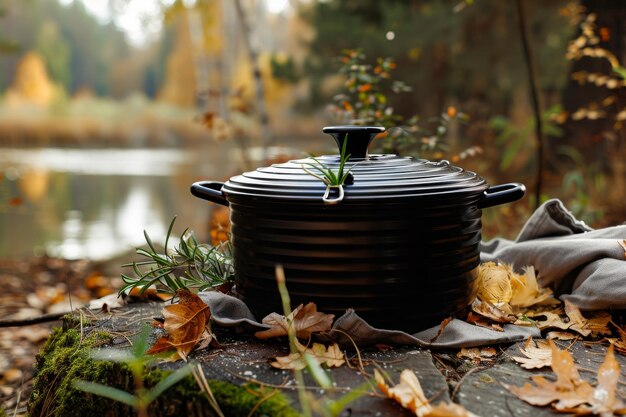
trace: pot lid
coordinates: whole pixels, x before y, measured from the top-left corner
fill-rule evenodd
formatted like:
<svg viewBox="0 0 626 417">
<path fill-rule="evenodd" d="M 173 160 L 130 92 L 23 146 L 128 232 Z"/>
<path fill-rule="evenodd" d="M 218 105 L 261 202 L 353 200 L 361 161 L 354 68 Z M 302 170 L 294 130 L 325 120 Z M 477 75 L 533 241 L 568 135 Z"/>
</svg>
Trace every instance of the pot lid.
<svg viewBox="0 0 626 417">
<path fill-rule="evenodd" d="M 341 163 L 341 155 L 326 155 L 295 160 L 262 168 L 233 177 L 223 185 L 222 192 L 228 199 L 234 197 L 279 199 L 297 202 L 323 202 L 322 197 L 329 191 L 327 202 L 336 202 L 343 200 L 342 204 L 375 199 L 404 199 L 425 197 L 448 198 L 459 198 L 473 196 L 479 198 L 488 187 L 485 180 L 473 172 L 452 165 L 447 161 L 434 162 L 391 154 L 368 154 L 367 149 L 374 137 L 385 130 L 383 127 L 365 126 L 335 126 L 323 128 L 323 132 L 332 135 L 341 150 L 345 147 L 344 155 L 350 155 L 345 164 L 344 172 L 350 170 L 351 176 L 344 182 L 341 200 L 337 194 L 341 191 L 337 188 L 326 189 L 328 185 L 311 173 L 322 177 L 318 162 L 337 173 Z"/>
</svg>

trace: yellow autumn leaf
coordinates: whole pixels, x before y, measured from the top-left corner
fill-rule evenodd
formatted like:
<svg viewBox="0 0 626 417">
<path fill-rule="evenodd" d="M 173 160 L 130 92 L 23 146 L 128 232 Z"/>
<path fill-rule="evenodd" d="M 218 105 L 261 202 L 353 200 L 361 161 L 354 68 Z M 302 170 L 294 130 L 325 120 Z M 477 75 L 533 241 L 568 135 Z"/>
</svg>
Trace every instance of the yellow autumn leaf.
<svg viewBox="0 0 626 417">
<path fill-rule="evenodd" d="M 507 312 L 536 305 L 555 304 L 559 302 L 553 298 L 552 290 L 548 288 L 540 288 L 538 282 L 534 267 L 530 266 L 525 267 L 523 274 L 516 273 L 511 266 L 503 263 L 487 262 L 479 265 L 478 276 L 478 285 L 477 294 L 479 299 L 485 302 L 495 305 L 502 311 Z"/>
<path fill-rule="evenodd" d="M 487 262 L 480 265 L 478 269 L 478 287 L 477 294 L 480 300 L 493 304 L 498 303 L 507 303 L 511 300 L 512 294 L 511 280 L 510 276 L 513 272 L 509 265 L 501 264 L 497 264 L 494 262 Z"/>
<path fill-rule="evenodd" d="M 378 388 L 382 391 L 385 396 L 398 402 L 402 407 L 411 411 L 418 416 L 425 416 L 432 408 L 422 389 L 415 373 L 405 368 L 401 373 L 399 383 L 393 387 L 389 387 L 386 383 L 382 375 L 375 369 L 375 378 Z"/>
<path fill-rule="evenodd" d="M 548 341 L 534 341 L 530 336 L 522 349 L 520 346 L 520 351 L 524 357 L 511 357 L 515 362 L 519 363 L 522 368 L 529 369 L 539 369 L 551 365 L 552 359 L 552 351 Z"/>
<path fill-rule="evenodd" d="M 453 403 L 440 403 L 434 406 L 430 404 L 424 393 L 420 383 L 417 377 L 413 371 L 406 369 L 401 372 L 399 383 L 393 387 L 389 387 L 385 381 L 383 375 L 377 370 L 375 370 L 375 379 L 378 387 L 385 396 L 398 402 L 402 407 L 411 411 L 418 417 L 478 417 L 461 406 L 461 405 Z"/>
<path fill-rule="evenodd" d="M 320 365 L 324 365 L 328 367 L 341 367 L 345 362 L 345 357 L 339 346 L 335 343 L 327 347 L 320 343 L 313 343 L 312 347 L 307 347 L 295 340 L 295 344 L 297 351 L 281 357 L 276 357 L 274 361 L 269 364 L 273 367 L 280 369 L 302 370 L 307 366 L 304 357 L 305 353 L 311 355 Z"/>
<path fill-rule="evenodd" d="M 535 271 L 533 266 L 524 267 L 524 273 L 520 274 L 512 273 L 511 278 L 512 296 L 510 301 L 510 305 L 516 307 L 528 307 L 540 304 L 558 304 L 557 300 L 553 298 L 553 293 L 551 289 L 547 288 L 540 288 L 537 279 Z"/>
</svg>

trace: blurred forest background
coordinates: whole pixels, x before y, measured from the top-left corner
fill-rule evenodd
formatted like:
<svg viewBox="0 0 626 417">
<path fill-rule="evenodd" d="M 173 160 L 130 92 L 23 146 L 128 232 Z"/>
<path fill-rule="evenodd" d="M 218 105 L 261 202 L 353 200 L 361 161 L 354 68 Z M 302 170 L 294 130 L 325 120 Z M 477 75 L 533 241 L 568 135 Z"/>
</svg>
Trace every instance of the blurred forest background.
<svg viewBox="0 0 626 417">
<path fill-rule="evenodd" d="M 384 124 L 391 133 L 375 142 L 378 149 L 431 159 L 446 159 L 482 175 L 492 184 L 523 181 L 530 190 L 524 201 L 484 211 L 484 236 L 514 237 L 539 200 L 558 197 L 578 216 L 596 228 L 626 222 L 626 69 L 626 4 L 619 0 L 412 0 L 0 0 L 0 256 L 49 254 L 71 258 L 107 258 L 141 243 L 145 228 L 159 240 L 173 215 L 179 215 L 178 227 L 193 227 L 201 240 L 207 240 L 210 207 L 187 193 L 191 182 L 201 179 L 224 180 L 240 171 L 311 152 L 337 152 L 321 132 L 322 126 L 341 123 Z"/>
</svg>

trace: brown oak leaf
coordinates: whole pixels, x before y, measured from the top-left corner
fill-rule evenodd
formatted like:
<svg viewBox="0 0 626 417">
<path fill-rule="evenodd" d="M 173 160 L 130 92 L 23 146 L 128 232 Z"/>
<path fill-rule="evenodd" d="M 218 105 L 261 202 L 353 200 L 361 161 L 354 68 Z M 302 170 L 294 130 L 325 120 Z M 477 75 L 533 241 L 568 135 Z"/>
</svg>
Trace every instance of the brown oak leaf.
<svg viewBox="0 0 626 417">
<path fill-rule="evenodd" d="M 302 339 L 308 339 L 312 333 L 327 331 L 331 330 L 334 315 L 318 312 L 315 304 L 311 302 L 305 305 L 301 304 L 287 317 L 276 313 L 271 313 L 262 320 L 262 323 L 271 326 L 270 329 L 257 332 L 255 336 L 260 339 L 266 339 L 274 337 L 287 336 L 290 320 L 293 324 L 296 337 Z"/>
<path fill-rule="evenodd" d="M 584 317 L 577 306 L 566 299 L 564 302 L 564 310 L 570 321 L 570 325 L 569 329 L 577 332 L 584 336 L 590 335 L 593 337 L 599 335 L 603 335 L 610 334 L 611 332 L 608 325 L 611 320 L 611 316 L 609 313 L 600 311 L 592 313 L 592 317 L 588 318 Z"/>
<path fill-rule="evenodd" d="M 276 357 L 274 362 L 269 363 L 271 366 L 279 369 L 286 369 L 301 370 L 306 367 L 306 362 L 304 358 L 305 353 L 311 355 L 320 365 L 324 365 L 328 367 L 341 367 L 345 362 L 345 357 L 339 346 L 335 343 L 327 347 L 320 343 L 315 343 L 310 347 L 306 347 L 295 340 L 295 344 L 298 351 L 282 357 Z"/>
<path fill-rule="evenodd" d="M 163 315 L 165 319 L 163 326 L 168 335 L 159 338 L 146 353 L 153 354 L 175 349 L 178 357 L 186 361 L 189 354 L 200 342 L 209 343 L 213 337 L 210 328 L 210 311 L 208 305 L 203 302 L 198 296 L 185 289 L 179 289 L 176 293 L 179 298 L 178 303 L 169 305 L 163 308 Z"/>
<path fill-rule="evenodd" d="M 420 383 L 417 377 L 413 371 L 406 369 L 401 372 L 400 381 L 396 386 L 389 387 L 379 371 L 375 370 L 375 378 L 378 388 L 382 391 L 385 396 L 398 402 L 402 407 L 411 411 L 418 417 L 478 417 L 460 405 L 453 403 L 440 403 L 434 406 L 430 404 L 424 393 Z"/>
<path fill-rule="evenodd" d="M 546 379 L 542 376 L 536 375 L 532 377 L 533 384 L 527 383 L 521 387 L 503 384 L 507 389 L 519 398 L 533 405 L 551 405 L 555 410 L 563 412 L 572 412 L 578 414 L 594 414 L 604 416 L 611 416 L 615 413 L 622 414 L 626 413 L 625 405 L 616 395 L 617 384 L 620 374 L 620 368 L 615 358 L 612 345 L 608 350 L 604 361 L 598 370 L 597 379 L 598 383 L 595 388 L 588 382 L 581 378 L 572 356 L 568 351 L 558 349 L 552 340 L 548 341 L 552 352 L 552 369 L 557 378 L 554 382 Z"/>
</svg>

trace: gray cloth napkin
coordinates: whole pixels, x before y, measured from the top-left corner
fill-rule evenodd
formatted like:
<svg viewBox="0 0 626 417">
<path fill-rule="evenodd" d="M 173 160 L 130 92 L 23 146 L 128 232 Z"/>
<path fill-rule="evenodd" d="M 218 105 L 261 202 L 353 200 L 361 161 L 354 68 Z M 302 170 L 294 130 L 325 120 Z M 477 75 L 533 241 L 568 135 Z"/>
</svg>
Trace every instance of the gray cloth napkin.
<svg viewBox="0 0 626 417">
<path fill-rule="evenodd" d="M 626 225 L 597 230 L 592 229 L 574 217 L 559 200 L 550 200 L 537 209 L 526 223 L 516 240 L 495 239 L 482 245 L 481 260 L 499 260 L 513 264 L 518 270 L 527 265 L 534 266 L 541 284 L 551 286 L 562 299 L 568 299 L 584 310 L 615 308 L 626 308 L 626 262 L 625 251 L 619 242 L 626 239 Z M 319 336 L 323 339 L 349 345 L 353 342 L 361 346 L 383 343 L 390 344 L 405 344 L 431 348 L 458 348 L 519 341 L 531 336 L 540 337 L 538 328 L 510 325 L 503 325 L 504 331 L 500 332 L 476 326 L 454 318 L 437 337 L 440 325 L 411 335 L 397 330 L 375 329 L 349 308 L 345 314 L 335 320 L 332 330 Z M 234 297 L 215 292 L 204 292 L 199 294 L 211 309 L 213 321 L 218 325 L 237 328 L 251 332 L 269 328 L 257 320 L 242 301 Z"/>
<path fill-rule="evenodd" d="M 568 299 L 583 310 L 618 309 L 626 309 L 626 251 L 622 245 L 626 239 L 626 225 L 593 230 L 583 222 L 577 220 L 557 199 L 547 201 L 530 217 L 514 242 L 503 239 L 495 239 L 482 245 L 481 261 L 498 260 L 512 264 L 518 269 L 527 265 L 534 266 L 541 286 L 550 286 L 561 299 Z"/>
</svg>

